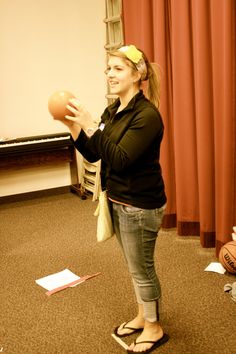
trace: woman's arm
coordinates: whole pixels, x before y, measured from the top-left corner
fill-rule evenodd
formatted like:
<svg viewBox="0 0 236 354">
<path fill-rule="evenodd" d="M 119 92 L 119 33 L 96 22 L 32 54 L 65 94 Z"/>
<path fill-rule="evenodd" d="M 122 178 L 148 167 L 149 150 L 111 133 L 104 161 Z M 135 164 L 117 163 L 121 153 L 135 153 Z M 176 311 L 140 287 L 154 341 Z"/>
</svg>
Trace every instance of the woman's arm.
<svg viewBox="0 0 236 354">
<path fill-rule="evenodd" d="M 91 151 L 96 152 L 105 163 L 113 169 L 117 171 L 121 171 L 132 165 L 148 148 L 154 140 L 161 141 L 163 133 L 163 126 L 161 118 L 154 110 L 149 112 L 141 112 L 134 118 L 119 142 L 113 142 L 111 138 L 104 133 L 97 131 L 87 143 L 87 145 Z"/>
</svg>

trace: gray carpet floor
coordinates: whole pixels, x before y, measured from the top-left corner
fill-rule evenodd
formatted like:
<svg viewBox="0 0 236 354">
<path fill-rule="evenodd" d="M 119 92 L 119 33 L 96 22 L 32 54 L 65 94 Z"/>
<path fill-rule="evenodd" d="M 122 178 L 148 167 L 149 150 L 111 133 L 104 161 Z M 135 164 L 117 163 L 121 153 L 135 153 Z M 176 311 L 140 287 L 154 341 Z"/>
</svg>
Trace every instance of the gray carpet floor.
<svg viewBox="0 0 236 354">
<path fill-rule="evenodd" d="M 135 314 L 134 297 L 130 280 L 121 252 L 115 238 L 101 244 L 96 243 L 96 218 L 93 214 L 97 204 L 90 199 L 82 200 L 75 195 L 71 193 L 0 205 L 0 242 L 1 246 L 0 273 L 1 284 L 0 291 L 0 351 L 7 354 L 121 354 L 126 352 L 111 336 L 113 328 L 123 322 L 131 319 Z M 236 305 L 223 290 L 224 284 L 236 282 L 236 277 L 227 273 L 223 275 L 203 270 L 212 262 L 217 261 L 214 249 L 202 249 L 197 236 L 185 237 L 178 236 L 175 229 L 160 231 L 155 254 L 157 270 L 162 284 L 161 321 L 165 331 L 170 337 L 169 342 L 152 353 L 163 354 L 172 353 L 207 354 L 236 354 Z M 103 274 L 75 287 L 64 290 L 49 297 L 45 295 L 46 290 L 35 283 L 36 279 L 58 272 L 67 268 L 79 276 L 100 272 Z M 135 335 L 123 340 L 128 344 L 134 339 Z"/>
</svg>

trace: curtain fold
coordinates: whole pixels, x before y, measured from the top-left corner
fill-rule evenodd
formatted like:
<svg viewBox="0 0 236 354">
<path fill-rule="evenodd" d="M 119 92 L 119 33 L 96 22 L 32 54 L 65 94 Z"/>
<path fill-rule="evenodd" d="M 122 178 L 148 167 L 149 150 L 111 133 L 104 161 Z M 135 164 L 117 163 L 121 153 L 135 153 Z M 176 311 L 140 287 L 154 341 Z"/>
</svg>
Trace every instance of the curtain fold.
<svg viewBox="0 0 236 354">
<path fill-rule="evenodd" d="M 231 231 L 231 225 L 236 223 L 236 156 L 236 90 L 235 85 L 236 71 L 235 66 L 236 60 L 235 49 L 236 38 L 235 34 L 236 30 L 236 2 L 232 0 L 218 1 L 211 1 L 211 20 L 212 42 L 213 81 L 214 99 L 214 113 L 215 153 L 215 195 L 216 201 L 215 208 L 217 237 L 216 242 L 217 251 L 222 245 L 229 240 L 228 236 Z"/>
<path fill-rule="evenodd" d="M 202 247 L 216 247 L 217 256 L 222 245 L 230 240 L 232 227 L 236 222 L 236 144 L 235 63 L 236 59 L 235 48 L 236 4 L 234 0 L 152 0 L 141 0 L 138 7 L 136 0 L 123 0 L 123 8 L 125 43 L 132 43 L 143 49 L 150 59 L 161 66 L 161 104 L 160 109 L 165 125 L 165 132 L 161 154 L 161 162 L 168 201 L 167 210 L 164 221 L 164 227 L 177 226 L 178 235 L 199 235 Z"/>
</svg>

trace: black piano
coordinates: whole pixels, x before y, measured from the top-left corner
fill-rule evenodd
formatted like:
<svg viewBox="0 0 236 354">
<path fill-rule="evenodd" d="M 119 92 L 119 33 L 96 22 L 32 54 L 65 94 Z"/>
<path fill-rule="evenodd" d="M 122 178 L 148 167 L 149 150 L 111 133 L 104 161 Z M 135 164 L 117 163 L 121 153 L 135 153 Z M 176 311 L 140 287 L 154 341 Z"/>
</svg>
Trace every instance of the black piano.
<svg viewBox="0 0 236 354">
<path fill-rule="evenodd" d="M 48 164 L 60 164 L 66 162 L 70 163 L 71 185 L 71 191 L 77 193 L 82 199 L 86 198 L 80 187 L 78 179 L 78 169 L 75 149 L 71 137 L 70 133 L 59 133 L 55 134 L 39 135 L 37 136 L 25 137 L 0 141 L 0 170 L 18 169 L 21 168 L 37 166 Z"/>
</svg>

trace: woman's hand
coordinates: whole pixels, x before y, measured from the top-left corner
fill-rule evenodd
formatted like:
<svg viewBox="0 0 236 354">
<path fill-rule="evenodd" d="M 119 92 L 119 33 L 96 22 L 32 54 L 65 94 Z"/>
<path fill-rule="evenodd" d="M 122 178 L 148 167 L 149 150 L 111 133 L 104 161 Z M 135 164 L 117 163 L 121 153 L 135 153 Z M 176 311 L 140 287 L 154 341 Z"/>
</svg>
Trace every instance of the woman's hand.
<svg viewBox="0 0 236 354">
<path fill-rule="evenodd" d="M 90 113 L 79 103 L 78 99 L 74 98 L 73 98 L 68 101 L 72 104 L 67 105 L 66 108 L 72 112 L 74 116 L 74 117 L 67 115 L 66 114 L 65 118 L 68 122 L 68 124 L 75 125 L 77 125 L 86 132 L 88 128 L 90 128 L 95 127 L 95 123 Z"/>
<path fill-rule="evenodd" d="M 74 140 L 75 140 L 79 137 L 80 132 L 82 128 L 86 133 L 89 128 L 93 128 L 97 127 L 97 123 L 95 123 L 89 112 L 79 103 L 78 99 L 74 98 L 73 98 L 69 100 L 69 104 L 66 107 L 69 111 L 73 113 L 74 116 L 67 115 L 62 119 L 59 120 L 68 127 Z"/>
</svg>

